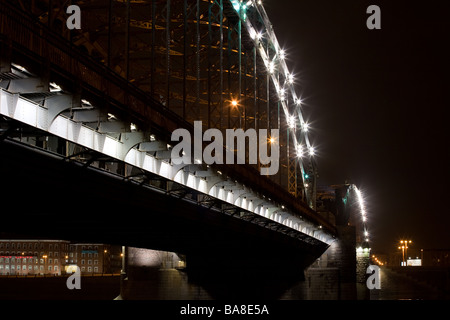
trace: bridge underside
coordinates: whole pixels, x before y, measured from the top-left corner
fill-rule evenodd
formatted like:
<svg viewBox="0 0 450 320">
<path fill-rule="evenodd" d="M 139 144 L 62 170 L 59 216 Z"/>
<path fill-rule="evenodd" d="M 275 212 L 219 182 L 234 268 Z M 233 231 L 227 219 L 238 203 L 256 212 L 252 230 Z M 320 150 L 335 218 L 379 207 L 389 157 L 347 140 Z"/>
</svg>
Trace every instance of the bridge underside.
<svg viewBox="0 0 450 320">
<path fill-rule="evenodd" d="M 218 297 L 238 292 L 244 295 L 262 294 L 267 291 L 273 298 L 303 276 L 303 270 L 325 251 L 327 245 L 311 244 L 285 234 L 217 212 L 170 194 L 142 186 L 132 181 L 61 157 L 6 138 L 0 145 L 0 174 L 2 178 L 2 195 L 4 209 L 2 216 L 1 232 L 12 234 L 123 245 L 173 251 L 187 255 L 188 270 L 191 278 L 210 289 Z"/>
</svg>

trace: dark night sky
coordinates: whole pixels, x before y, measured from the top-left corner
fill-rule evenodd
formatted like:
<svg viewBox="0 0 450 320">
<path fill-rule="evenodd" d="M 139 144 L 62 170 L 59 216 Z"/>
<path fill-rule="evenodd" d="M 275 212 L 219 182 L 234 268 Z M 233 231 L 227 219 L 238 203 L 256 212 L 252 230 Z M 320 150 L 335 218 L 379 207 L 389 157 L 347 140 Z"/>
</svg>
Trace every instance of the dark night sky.
<svg viewBox="0 0 450 320">
<path fill-rule="evenodd" d="M 373 252 L 387 252 L 396 251 L 398 240 L 404 237 L 412 239 L 416 248 L 450 248 L 450 210 L 448 205 L 449 153 L 447 109 L 450 105 L 450 67 L 450 13 L 448 1 L 424 1 L 420 4 L 410 1 L 301 0 L 265 0 L 264 5 L 280 44 L 286 50 L 288 67 L 297 75 L 297 90 L 307 104 L 304 108 L 306 117 L 315 129 L 311 137 L 318 150 L 319 184 L 325 185 L 343 183 L 347 178 L 359 187 L 365 196 L 368 213 L 368 227 L 371 237 Z M 366 28 L 367 6 L 377 4 L 381 10 L 381 30 L 370 30 Z"/>
</svg>

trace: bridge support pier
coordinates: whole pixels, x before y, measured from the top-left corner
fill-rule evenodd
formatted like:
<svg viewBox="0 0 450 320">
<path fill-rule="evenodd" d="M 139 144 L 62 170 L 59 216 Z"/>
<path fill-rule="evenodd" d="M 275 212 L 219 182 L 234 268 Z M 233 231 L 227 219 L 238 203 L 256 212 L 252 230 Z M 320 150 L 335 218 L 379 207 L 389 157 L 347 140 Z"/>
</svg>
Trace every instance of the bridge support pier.
<svg viewBox="0 0 450 320">
<path fill-rule="evenodd" d="M 308 299 L 352 300 L 357 299 L 357 282 L 356 240 L 356 231 L 354 226 L 337 226 L 337 238 L 318 260 L 316 260 L 305 272 L 307 282 L 316 284 L 308 293 Z M 316 279 L 322 279 L 319 281 Z"/>
</svg>

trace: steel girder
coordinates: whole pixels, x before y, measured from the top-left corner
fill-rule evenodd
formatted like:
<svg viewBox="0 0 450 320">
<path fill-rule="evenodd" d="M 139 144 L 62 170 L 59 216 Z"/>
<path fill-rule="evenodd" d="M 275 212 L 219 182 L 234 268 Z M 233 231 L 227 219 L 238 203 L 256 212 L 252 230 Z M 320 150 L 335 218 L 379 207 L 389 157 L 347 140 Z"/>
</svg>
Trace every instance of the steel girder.
<svg viewBox="0 0 450 320">
<path fill-rule="evenodd" d="M 159 184 L 168 192 L 174 193 L 183 198 L 189 197 L 212 208 L 219 207 L 222 212 L 231 214 L 260 223 L 267 219 L 276 223 L 267 225 L 293 231 L 295 235 L 303 233 L 322 242 L 331 243 L 333 237 L 324 233 L 316 233 L 312 224 L 305 221 L 282 206 L 263 197 L 237 181 L 233 181 L 204 165 L 173 165 L 169 145 L 163 141 L 156 140 L 150 132 L 137 131 L 130 123 L 124 123 L 101 110 L 96 108 L 86 101 L 72 104 L 74 98 L 70 93 L 58 91 L 49 96 L 38 99 L 32 101 L 21 96 L 19 83 L 14 82 L 18 80 L 10 80 L 5 88 L 14 88 L 19 92 L 13 93 L 4 89 L 0 90 L 0 114 L 6 117 L 67 142 L 79 148 L 78 155 L 75 148 L 64 150 L 68 159 L 77 158 L 81 155 L 90 155 L 83 157 L 86 165 L 101 161 L 112 161 L 129 166 L 128 170 L 122 166 L 121 171 L 128 179 L 136 179 L 140 182 L 156 177 L 163 183 Z M 122 123 L 114 128 L 122 128 L 117 132 L 100 131 L 101 123 Z M 133 173 L 130 168 L 135 168 Z"/>
</svg>

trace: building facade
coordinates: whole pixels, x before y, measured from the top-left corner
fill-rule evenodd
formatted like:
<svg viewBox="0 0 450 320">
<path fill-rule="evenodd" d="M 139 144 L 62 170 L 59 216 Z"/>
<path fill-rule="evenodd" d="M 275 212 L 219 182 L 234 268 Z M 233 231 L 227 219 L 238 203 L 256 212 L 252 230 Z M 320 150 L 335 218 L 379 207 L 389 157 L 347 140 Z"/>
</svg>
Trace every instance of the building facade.
<svg viewBox="0 0 450 320">
<path fill-rule="evenodd" d="M 91 274 L 116 273 L 120 271 L 120 247 L 103 244 L 75 243 L 63 240 L 40 240 L 32 239 L 28 240 L 6 239 L 0 239 L 0 275 L 59 275 L 73 272 L 75 267 L 79 267 L 82 274 L 86 275 Z"/>
<path fill-rule="evenodd" d="M 0 239 L 0 275 L 45 275 L 43 274 L 60 275 L 64 271 L 66 263 L 66 258 L 69 251 L 69 241 L 59 240 L 6 240 Z"/>
</svg>

